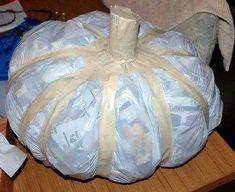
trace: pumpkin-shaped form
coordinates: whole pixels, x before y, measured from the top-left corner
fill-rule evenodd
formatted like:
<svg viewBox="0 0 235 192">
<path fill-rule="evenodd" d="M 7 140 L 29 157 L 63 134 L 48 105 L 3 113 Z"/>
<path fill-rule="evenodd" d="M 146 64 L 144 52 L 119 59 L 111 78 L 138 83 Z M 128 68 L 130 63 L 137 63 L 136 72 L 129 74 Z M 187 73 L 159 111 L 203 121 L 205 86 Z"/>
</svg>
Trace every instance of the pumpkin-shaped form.
<svg viewBox="0 0 235 192">
<path fill-rule="evenodd" d="M 212 71 L 200 58 L 197 51 L 191 43 L 184 38 L 182 34 L 172 31 L 164 33 L 159 33 L 154 26 L 141 20 L 127 8 L 115 6 L 111 10 L 111 17 L 107 14 L 100 12 L 89 13 L 65 22 L 55 21 L 46 22 L 26 33 L 16 50 L 10 64 L 10 77 L 9 88 L 6 101 L 6 111 L 11 127 L 21 142 L 28 147 L 36 158 L 59 170 L 63 174 L 82 179 L 88 179 L 98 175 L 123 183 L 133 182 L 147 177 L 155 171 L 158 165 L 168 167 L 177 166 L 184 163 L 201 150 L 205 143 L 208 135 L 221 121 L 222 104 L 218 90 L 215 84 Z"/>
</svg>

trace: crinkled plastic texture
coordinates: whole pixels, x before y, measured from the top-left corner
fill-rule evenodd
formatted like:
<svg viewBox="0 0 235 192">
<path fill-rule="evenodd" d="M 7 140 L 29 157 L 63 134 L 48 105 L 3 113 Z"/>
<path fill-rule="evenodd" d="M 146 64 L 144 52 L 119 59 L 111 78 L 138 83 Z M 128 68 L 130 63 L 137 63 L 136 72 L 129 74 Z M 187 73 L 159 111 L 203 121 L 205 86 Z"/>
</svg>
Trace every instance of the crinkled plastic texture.
<svg viewBox="0 0 235 192">
<path fill-rule="evenodd" d="M 184 163 L 202 149 L 210 132 L 220 123 L 222 112 L 222 103 L 219 92 L 215 84 L 212 70 L 200 58 L 192 43 L 185 39 L 183 35 L 177 32 L 171 31 L 160 35 L 149 42 L 148 47 L 178 48 L 190 52 L 193 56 L 185 56 L 167 55 L 163 57 L 184 75 L 190 78 L 201 90 L 208 102 L 209 108 L 209 123 L 207 127 L 201 108 L 193 98 L 189 96 L 179 83 L 173 79 L 163 69 L 155 69 L 154 73 L 160 77 L 169 107 L 172 121 L 172 153 L 170 159 L 161 166 L 174 167 Z M 48 113 L 48 109 L 53 105 L 53 100 L 37 114 L 26 130 L 26 144 L 36 158 L 40 160 L 47 160 L 57 169 L 64 174 L 83 179 L 89 179 L 96 175 L 98 157 L 99 153 L 99 123 L 102 82 L 95 80 L 85 82 L 80 86 L 69 104 L 54 122 L 52 132 L 48 142 L 46 155 L 41 153 L 39 146 L 39 137 L 40 129 Z M 118 89 L 116 93 L 115 108 L 116 117 L 115 138 L 116 143 L 112 160 L 111 172 L 108 179 L 123 183 L 127 183 L 148 177 L 156 170 L 162 159 L 161 133 L 159 132 L 158 121 L 151 102 L 151 92 L 149 87 L 138 72 L 134 72 L 119 76 Z M 83 23 L 95 25 L 107 38 L 109 34 L 109 15 L 101 12 L 92 12 L 65 22 L 55 21 L 46 22 L 26 33 L 15 52 L 10 65 L 10 75 L 22 65 L 26 59 L 64 47 L 80 46 L 89 44 L 96 40 L 95 36 L 83 27 Z M 34 64 L 20 76 L 10 88 L 6 100 L 6 111 L 11 127 L 19 138 L 19 127 L 23 114 L 34 100 L 50 83 L 59 79 L 65 75 L 80 69 L 86 65 L 82 57 L 65 57 L 57 59 L 50 58 Z M 146 31 L 155 27 L 149 23 L 141 21 L 139 36 Z"/>
</svg>

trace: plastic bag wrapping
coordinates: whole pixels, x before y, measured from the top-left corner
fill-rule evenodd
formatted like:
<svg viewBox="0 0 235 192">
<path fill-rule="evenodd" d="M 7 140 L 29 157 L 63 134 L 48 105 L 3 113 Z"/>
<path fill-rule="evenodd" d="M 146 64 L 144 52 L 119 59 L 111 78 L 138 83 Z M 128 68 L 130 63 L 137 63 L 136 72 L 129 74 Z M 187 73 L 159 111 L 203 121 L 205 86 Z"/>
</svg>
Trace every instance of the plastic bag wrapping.
<svg viewBox="0 0 235 192">
<path fill-rule="evenodd" d="M 162 136 L 159 130 L 158 121 L 151 102 L 152 94 L 148 85 L 139 72 L 134 72 L 118 76 L 118 89 L 115 96 L 115 113 L 116 119 L 115 126 L 115 148 L 113 154 L 109 179 L 117 182 L 126 183 L 145 178 L 152 174 L 158 165 L 170 167 L 177 166 L 184 163 L 201 150 L 207 139 L 208 134 L 220 123 L 222 114 L 222 103 L 219 92 L 215 84 L 212 70 L 200 59 L 196 50 L 192 43 L 185 39 L 183 35 L 177 32 L 171 31 L 160 35 L 149 42 L 148 47 L 160 47 L 172 49 L 181 49 L 191 53 L 191 56 L 166 55 L 162 56 L 179 71 L 193 82 L 203 93 L 208 103 L 209 113 L 209 122 L 207 127 L 202 111 L 199 106 L 192 97 L 188 95 L 181 85 L 170 76 L 165 70 L 155 68 L 154 73 L 160 78 L 167 102 L 169 106 L 172 124 L 172 150 L 170 158 L 162 164 Z M 101 103 L 102 81 L 98 80 L 90 80 L 78 87 L 74 96 L 53 124 L 51 134 L 47 144 L 46 154 L 42 153 L 38 144 L 39 140 L 40 130 L 51 106 L 55 104 L 53 99 L 42 109 L 30 123 L 26 130 L 26 144 L 36 158 L 43 161 L 48 160 L 50 164 L 64 174 L 83 179 L 89 179 L 96 175 L 99 150 L 99 122 Z M 85 28 L 83 24 L 89 24 L 94 26 L 102 32 L 104 37 L 108 37 L 110 19 L 109 15 L 101 12 L 92 12 L 65 22 L 55 21 L 45 22 L 26 33 L 15 52 L 11 62 L 9 75 L 15 73 L 21 65 L 36 56 L 64 47 L 85 46 L 95 41 L 96 37 L 91 32 Z M 64 76 L 80 69 L 87 65 L 83 57 L 49 58 L 36 63 L 22 73 L 18 79 L 10 86 L 6 100 L 6 111 L 11 127 L 21 141 L 19 127 L 24 113 L 34 100 L 48 85 Z M 145 21 L 140 21 L 139 37 L 147 31 L 156 27 Z"/>
</svg>

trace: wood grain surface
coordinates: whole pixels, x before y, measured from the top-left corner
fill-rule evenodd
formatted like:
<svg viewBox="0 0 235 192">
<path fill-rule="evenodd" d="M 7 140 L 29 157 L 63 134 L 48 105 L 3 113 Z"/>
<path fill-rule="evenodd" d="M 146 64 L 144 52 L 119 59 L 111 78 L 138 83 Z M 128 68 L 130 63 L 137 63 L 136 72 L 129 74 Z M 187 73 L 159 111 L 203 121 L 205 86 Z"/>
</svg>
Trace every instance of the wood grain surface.
<svg viewBox="0 0 235 192">
<path fill-rule="evenodd" d="M 87 181 L 82 181 L 63 176 L 51 168 L 47 168 L 41 163 L 35 160 L 29 152 L 18 143 L 17 145 L 28 154 L 28 160 L 22 170 L 18 174 L 14 181 L 14 192 L 24 192 L 28 191 L 41 192 L 79 192 L 91 192 L 96 191 L 109 192 L 113 191 L 118 192 L 150 192 L 154 191 L 161 192 L 169 192 L 173 191 L 177 192 L 198 191 L 207 191 L 225 183 L 235 179 L 235 156 L 234 152 L 224 141 L 216 131 L 209 138 L 206 146 L 201 153 L 183 166 L 176 168 L 168 169 L 164 168 L 160 168 L 148 179 L 131 184 L 124 185 L 112 182 L 102 178 L 97 178 Z"/>
<path fill-rule="evenodd" d="M 195 191 L 207 191 L 225 183 L 235 179 L 235 156 L 234 152 L 219 135 L 216 131 L 209 138 L 206 147 L 194 158 L 183 166 L 177 168 L 169 169 L 160 168 L 148 179 L 131 184 L 125 185 L 112 182 L 102 178 L 96 178 L 85 182 L 69 178 L 62 175 L 56 171 L 46 167 L 41 163 L 35 160 L 29 152 L 22 145 L 17 142 L 17 145 L 28 154 L 28 159 L 22 168 L 14 178 L 14 192 L 65 192 L 89 192 L 94 191 L 109 192 L 113 191 L 118 192 L 150 192 L 154 191 L 161 192 L 169 192 L 174 191 L 178 192 Z M 91 1 L 83 0 L 19 0 L 25 9 L 42 9 L 46 8 L 55 11 L 66 13 L 66 19 L 71 19 L 71 18 L 90 11 L 97 10 L 108 11 L 101 2 L 100 0 L 93 0 Z M 32 16 L 43 19 L 45 16 L 42 14 L 29 14 Z"/>
</svg>

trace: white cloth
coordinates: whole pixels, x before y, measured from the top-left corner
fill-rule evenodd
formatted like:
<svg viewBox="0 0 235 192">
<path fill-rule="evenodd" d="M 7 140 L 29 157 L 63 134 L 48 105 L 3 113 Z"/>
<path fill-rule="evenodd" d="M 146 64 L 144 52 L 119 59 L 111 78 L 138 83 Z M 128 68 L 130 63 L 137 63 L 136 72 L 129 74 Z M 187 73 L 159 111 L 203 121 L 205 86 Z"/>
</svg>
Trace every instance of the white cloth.
<svg viewBox="0 0 235 192">
<path fill-rule="evenodd" d="M 25 153 L 24 153 L 15 146 L 10 144 L 9 143 L 2 133 L 0 133 L 0 168 L 5 171 L 4 172 L 11 177 L 15 174 L 15 173 L 21 166 L 27 157 Z"/>
</svg>

